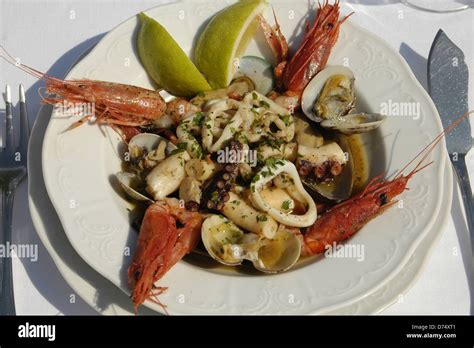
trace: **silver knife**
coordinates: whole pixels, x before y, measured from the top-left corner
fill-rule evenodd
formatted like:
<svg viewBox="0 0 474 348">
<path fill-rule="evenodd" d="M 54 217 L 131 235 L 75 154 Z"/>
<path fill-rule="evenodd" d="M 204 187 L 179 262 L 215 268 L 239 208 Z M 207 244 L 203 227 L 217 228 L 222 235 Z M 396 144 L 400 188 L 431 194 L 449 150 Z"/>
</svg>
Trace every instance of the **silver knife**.
<svg viewBox="0 0 474 348">
<path fill-rule="evenodd" d="M 444 128 L 448 127 L 452 122 L 468 111 L 468 82 L 469 74 L 462 50 L 455 45 L 442 30 L 439 30 L 432 45 L 428 60 L 428 80 L 429 92 L 439 112 Z M 472 248 L 474 248 L 474 202 L 465 160 L 466 155 L 472 147 L 471 129 L 468 117 L 466 117 L 446 135 L 446 142 L 451 161 L 457 174 L 465 209 Z"/>
</svg>

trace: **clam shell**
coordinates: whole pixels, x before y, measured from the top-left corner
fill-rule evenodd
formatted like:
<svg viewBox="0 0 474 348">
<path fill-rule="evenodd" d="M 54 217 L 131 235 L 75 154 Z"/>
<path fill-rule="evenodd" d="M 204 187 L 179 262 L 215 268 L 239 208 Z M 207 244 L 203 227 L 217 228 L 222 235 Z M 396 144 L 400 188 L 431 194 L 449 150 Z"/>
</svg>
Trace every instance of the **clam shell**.
<svg viewBox="0 0 474 348">
<path fill-rule="evenodd" d="M 261 245 L 258 249 L 257 259 L 253 261 L 254 267 L 258 270 L 267 273 L 278 273 L 286 271 L 296 264 L 301 254 L 301 243 L 298 237 L 294 233 L 284 230 L 279 232 L 275 238 L 271 240 L 266 240 L 260 241 Z"/>
<path fill-rule="evenodd" d="M 244 234 L 245 233 L 229 220 L 221 215 L 212 215 L 205 219 L 201 228 L 201 238 L 205 248 L 211 257 L 220 263 L 229 266 L 236 266 L 241 264 L 243 260 L 243 253 L 237 254 L 238 250 L 234 250 L 234 255 L 227 255 L 224 258 L 224 245 L 233 245 L 236 249 Z"/>
<path fill-rule="evenodd" d="M 276 273 L 285 271 L 292 267 L 299 259 L 301 252 L 301 243 L 298 237 L 291 232 L 283 229 L 278 232 L 274 239 L 263 238 L 253 233 L 245 233 L 241 230 L 232 222 L 223 216 L 217 215 L 212 215 L 203 222 L 201 230 L 201 237 L 205 248 L 211 257 L 220 263 L 229 266 L 238 266 L 245 260 L 249 260 L 257 270 L 267 273 Z M 227 252 L 223 252 L 226 248 Z"/>
<path fill-rule="evenodd" d="M 148 152 L 149 152 L 155 149 L 161 141 L 165 141 L 167 144 L 166 151 L 167 156 L 174 150 L 178 148 L 165 138 L 162 137 L 156 134 L 150 133 L 141 133 L 136 135 L 130 139 L 128 146 L 130 155 L 131 155 L 135 152 L 130 150 L 132 147 L 136 147 L 141 148 Z"/>
<path fill-rule="evenodd" d="M 139 179 L 137 175 L 132 173 L 123 172 L 119 172 L 115 175 L 118 181 L 126 194 L 132 198 L 138 201 L 146 201 L 152 203 L 154 202 L 148 197 L 140 193 L 136 189 L 136 183 Z"/>
<path fill-rule="evenodd" d="M 155 149 L 161 141 L 167 142 L 166 153 L 168 156 L 174 150 L 178 148 L 166 139 L 158 135 L 150 133 L 141 133 L 131 138 L 128 145 L 130 155 L 131 157 L 136 153 L 132 149 L 132 147 L 143 149 L 148 152 L 149 152 Z M 119 172 L 115 176 L 126 194 L 133 199 L 153 203 L 152 199 L 137 191 L 136 188 L 139 184 L 139 178 L 135 173 Z"/>
<path fill-rule="evenodd" d="M 329 66 L 324 69 L 317 74 L 310 82 L 306 87 L 303 92 L 301 102 L 301 108 L 303 112 L 307 117 L 313 121 L 317 122 L 321 122 L 323 120 L 315 114 L 314 107 L 315 104 L 328 79 L 334 75 L 345 75 L 354 80 L 354 75 L 352 71 L 348 68 L 343 66 L 335 65 L 337 66 Z"/>
<path fill-rule="evenodd" d="M 365 133 L 376 129 L 386 120 L 386 116 L 378 114 L 370 113 L 357 113 L 355 114 L 350 114 L 343 117 L 325 120 L 321 122 L 321 126 L 327 129 L 335 130 L 341 133 L 349 135 L 354 134 Z"/>
</svg>

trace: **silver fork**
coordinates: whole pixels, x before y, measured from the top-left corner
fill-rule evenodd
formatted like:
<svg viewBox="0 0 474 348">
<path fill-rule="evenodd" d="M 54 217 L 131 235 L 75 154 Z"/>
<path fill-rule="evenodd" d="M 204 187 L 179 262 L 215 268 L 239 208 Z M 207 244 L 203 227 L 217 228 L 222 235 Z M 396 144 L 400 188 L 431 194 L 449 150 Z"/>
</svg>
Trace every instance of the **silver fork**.
<svg viewBox="0 0 474 348">
<path fill-rule="evenodd" d="M 13 127 L 12 105 L 10 88 L 7 84 L 5 91 L 6 116 L 5 121 L 5 137 L 3 140 L 3 146 L 0 150 L 0 183 L 2 207 L 2 227 L 0 235 L 0 244 L 3 244 L 6 248 L 11 244 L 12 238 L 12 224 L 13 202 L 15 190 L 20 181 L 24 178 L 27 172 L 27 149 L 29 134 L 29 128 L 24 89 L 21 84 L 19 88 L 20 98 L 20 138 L 17 146 L 15 146 Z M 0 305 L 0 315 L 16 315 L 13 288 L 12 259 L 10 255 L 6 255 L 6 257 L 0 258 L 1 280 Z"/>
</svg>

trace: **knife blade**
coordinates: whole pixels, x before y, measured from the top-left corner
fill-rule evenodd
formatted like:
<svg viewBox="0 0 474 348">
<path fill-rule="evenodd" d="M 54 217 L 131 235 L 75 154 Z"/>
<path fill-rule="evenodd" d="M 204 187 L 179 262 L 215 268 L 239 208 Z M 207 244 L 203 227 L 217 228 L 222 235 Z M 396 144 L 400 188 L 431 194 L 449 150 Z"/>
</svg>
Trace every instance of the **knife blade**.
<svg viewBox="0 0 474 348">
<path fill-rule="evenodd" d="M 468 82 L 469 74 L 467 65 L 464 60 L 464 54 L 448 37 L 443 30 L 439 30 L 432 45 L 428 60 L 428 84 L 429 92 L 438 110 L 444 128 L 446 128 L 456 119 L 468 111 Z M 471 149 L 472 145 L 471 131 L 469 119 L 465 118 L 459 125 L 454 128 L 446 137 L 447 148 L 449 153 L 465 154 Z"/>
<path fill-rule="evenodd" d="M 469 74 L 462 50 L 451 41 L 444 31 L 440 29 L 433 42 L 428 59 L 428 84 L 429 92 L 436 106 L 445 129 L 461 116 L 468 112 L 468 86 Z M 474 205 L 468 173 L 465 160 L 466 155 L 472 147 L 471 126 L 468 118 L 466 117 L 446 135 L 446 143 L 450 158 L 458 178 L 465 209 L 472 248 L 474 248 Z"/>
</svg>

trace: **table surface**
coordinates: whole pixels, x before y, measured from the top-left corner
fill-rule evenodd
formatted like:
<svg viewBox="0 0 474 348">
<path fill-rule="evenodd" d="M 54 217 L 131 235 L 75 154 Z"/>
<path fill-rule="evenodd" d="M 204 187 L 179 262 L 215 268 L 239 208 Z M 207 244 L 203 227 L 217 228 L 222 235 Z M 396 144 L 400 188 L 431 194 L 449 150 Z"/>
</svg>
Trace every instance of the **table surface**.
<svg viewBox="0 0 474 348">
<path fill-rule="evenodd" d="M 0 0 L 0 41 L 10 52 L 42 71 L 49 71 L 55 76 L 62 77 L 78 56 L 116 25 L 139 12 L 166 2 L 157 0 L 87 0 L 83 1 L 61 0 Z M 343 4 L 344 11 L 356 11 L 352 20 L 383 38 L 404 57 L 423 86 L 427 87 L 426 70 L 427 58 L 432 41 L 440 27 L 464 52 L 471 72 L 469 89 L 473 91 L 474 71 L 474 9 L 448 14 L 436 14 L 416 10 L 401 4 L 396 0 L 345 0 Z M 450 217 L 420 277 L 409 291 L 383 313 L 392 315 L 409 314 L 468 314 L 472 312 L 470 284 L 472 284 L 471 255 L 470 244 L 459 192 L 455 185 Z M 74 292 L 62 278 L 48 253 L 40 241 L 30 218 L 27 199 L 27 184 L 25 179 L 17 190 L 14 206 L 14 243 L 38 245 L 38 261 L 17 258 L 13 259 L 15 293 L 17 313 L 21 315 L 56 315 L 97 314 L 94 310 L 77 296 L 75 303 L 69 303 Z M 33 78 L 1 62 L 0 67 L 0 85 L 10 84 L 15 92 L 20 81 L 28 89 L 37 81 Z M 38 94 L 28 91 L 30 119 L 32 123 L 40 106 Z M 474 173 L 474 155 L 467 156 L 470 173 Z M 470 109 L 474 109 L 472 92 L 469 103 Z"/>
</svg>

